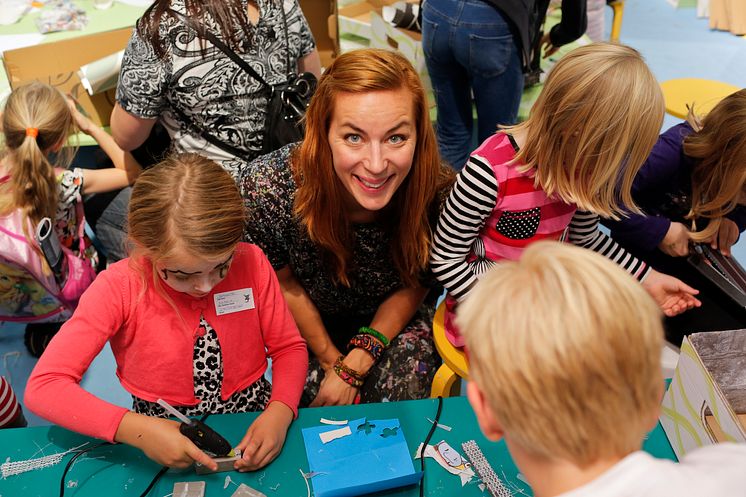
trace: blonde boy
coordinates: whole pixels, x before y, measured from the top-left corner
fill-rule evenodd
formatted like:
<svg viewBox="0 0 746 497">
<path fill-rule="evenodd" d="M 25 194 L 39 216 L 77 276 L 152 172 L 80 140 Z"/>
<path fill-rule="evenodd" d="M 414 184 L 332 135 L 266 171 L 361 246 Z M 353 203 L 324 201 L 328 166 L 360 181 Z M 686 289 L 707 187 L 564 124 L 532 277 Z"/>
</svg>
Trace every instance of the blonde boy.
<svg viewBox="0 0 746 497">
<path fill-rule="evenodd" d="M 504 438 L 514 460 L 531 485 L 536 497 L 621 497 L 746 496 L 746 445 L 722 444 L 696 450 L 680 463 L 655 459 L 640 450 L 644 435 L 656 425 L 663 386 L 660 358 L 663 336 L 659 308 L 639 284 L 611 261 L 591 251 L 555 242 L 538 242 L 526 250 L 518 262 L 502 262 L 479 282 L 471 297 L 460 306 L 456 322 L 464 335 L 470 358 L 471 380 L 467 392 L 483 433 L 491 440 Z"/>
</svg>

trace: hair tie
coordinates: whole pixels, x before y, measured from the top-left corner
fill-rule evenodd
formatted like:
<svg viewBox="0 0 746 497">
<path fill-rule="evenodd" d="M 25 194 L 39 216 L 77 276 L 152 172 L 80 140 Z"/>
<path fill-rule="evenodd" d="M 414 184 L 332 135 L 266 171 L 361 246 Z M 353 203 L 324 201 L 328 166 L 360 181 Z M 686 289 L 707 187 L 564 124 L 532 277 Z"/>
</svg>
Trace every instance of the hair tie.
<svg viewBox="0 0 746 497">
<path fill-rule="evenodd" d="M 30 127 L 26 128 L 26 136 L 30 136 L 37 139 L 39 132 L 38 128 L 33 127 Z"/>
</svg>

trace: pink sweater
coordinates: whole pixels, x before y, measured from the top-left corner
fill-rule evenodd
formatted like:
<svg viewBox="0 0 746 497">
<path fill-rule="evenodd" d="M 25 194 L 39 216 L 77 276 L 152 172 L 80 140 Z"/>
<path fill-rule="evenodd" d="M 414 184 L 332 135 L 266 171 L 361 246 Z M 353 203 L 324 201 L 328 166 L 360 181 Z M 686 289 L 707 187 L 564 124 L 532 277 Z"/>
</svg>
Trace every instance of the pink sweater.
<svg viewBox="0 0 746 497">
<path fill-rule="evenodd" d="M 117 376 L 126 390 L 143 399 L 154 402 L 160 397 L 174 405 L 195 405 L 198 401 L 194 396 L 193 373 L 193 349 L 201 313 L 216 332 L 223 356 L 224 374 L 221 395 L 224 400 L 258 380 L 267 369 L 267 355 L 273 360 L 273 387 L 270 401 L 280 401 L 297 413 L 297 407 L 306 377 L 308 362 L 307 350 L 284 300 L 274 271 L 259 247 L 241 242 L 237 249 L 228 275 L 205 297 L 197 299 L 171 289 L 165 284 L 160 285 L 179 311 L 174 308 L 153 285 L 150 263 L 145 263 L 147 287 L 141 296 L 143 281 L 129 259 L 118 262 L 100 274 L 83 296 L 75 313 L 52 340 L 33 371 L 27 385 L 24 401 L 30 410 L 56 424 L 83 434 L 112 441 L 126 409 L 106 402 L 86 392 L 79 384 L 84 373 L 106 342 L 110 342 L 117 364 Z M 247 288 L 253 290 L 254 308 L 220 315 L 216 314 L 213 295 Z"/>
</svg>

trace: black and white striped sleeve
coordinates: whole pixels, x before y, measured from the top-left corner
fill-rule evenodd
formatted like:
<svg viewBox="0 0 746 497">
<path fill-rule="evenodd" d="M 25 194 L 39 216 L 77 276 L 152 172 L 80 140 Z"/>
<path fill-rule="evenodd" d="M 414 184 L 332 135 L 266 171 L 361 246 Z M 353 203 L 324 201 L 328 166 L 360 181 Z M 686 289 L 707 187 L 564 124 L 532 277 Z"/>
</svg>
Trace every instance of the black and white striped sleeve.
<svg viewBox="0 0 746 497">
<path fill-rule="evenodd" d="M 434 274 L 452 296 L 461 302 L 478 280 L 467 260 L 468 254 L 473 243 L 496 204 L 498 184 L 492 169 L 484 159 L 472 156 L 458 176 L 439 218 L 431 252 L 431 267 Z"/>
<path fill-rule="evenodd" d="M 620 266 L 639 281 L 643 281 L 652 268 L 643 261 L 634 256 L 622 247 L 609 236 L 599 230 L 599 215 L 586 211 L 576 211 L 569 225 L 569 239 L 574 245 L 590 249 L 608 258 Z"/>
</svg>

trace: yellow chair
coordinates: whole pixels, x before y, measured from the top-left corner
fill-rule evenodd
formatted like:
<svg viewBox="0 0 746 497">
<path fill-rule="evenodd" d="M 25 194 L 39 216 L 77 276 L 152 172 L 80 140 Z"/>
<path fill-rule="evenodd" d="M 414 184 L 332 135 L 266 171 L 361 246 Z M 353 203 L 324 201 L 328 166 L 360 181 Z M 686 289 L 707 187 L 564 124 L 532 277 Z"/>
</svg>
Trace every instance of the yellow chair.
<svg viewBox="0 0 746 497">
<path fill-rule="evenodd" d="M 443 361 L 443 363 L 436 373 L 433 382 L 431 390 L 431 397 L 434 398 L 439 396 L 446 397 L 450 397 L 453 393 L 458 394 L 458 389 L 461 383 L 456 384 L 456 389 L 454 393 L 454 385 L 460 377 L 468 381 L 468 362 L 465 354 L 462 349 L 458 349 L 451 344 L 446 337 L 444 324 L 445 308 L 445 303 L 443 300 L 437 308 L 433 321 L 433 330 L 434 342 L 437 350 Z"/>
<path fill-rule="evenodd" d="M 694 104 L 696 114 L 705 115 L 726 96 L 740 90 L 737 86 L 717 81 L 697 78 L 682 78 L 665 81 L 660 85 L 664 95 L 666 112 L 676 117 L 684 119 L 688 112 L 687 105 Z"/>
<path fill-rule="evenodd" d="M 606 3 L 613 9 L 612 28 L 611 26 L 610 42 L 619 42 L 624 10 L 624 0 L 613 0 Z"/>
</svg>

